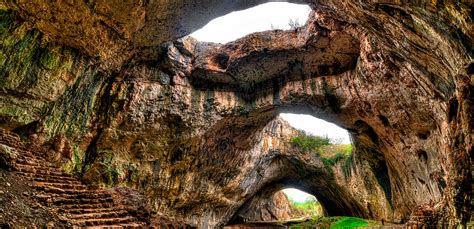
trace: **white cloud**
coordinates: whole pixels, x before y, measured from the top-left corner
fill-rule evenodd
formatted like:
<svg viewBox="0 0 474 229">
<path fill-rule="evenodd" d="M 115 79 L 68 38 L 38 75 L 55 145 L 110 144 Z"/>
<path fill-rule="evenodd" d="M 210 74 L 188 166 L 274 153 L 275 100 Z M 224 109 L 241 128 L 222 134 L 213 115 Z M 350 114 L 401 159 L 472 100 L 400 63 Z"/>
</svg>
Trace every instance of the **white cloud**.
<svg viewBox="0 0 474 229">
<path fill-rule="evenodd" d="M 226 43 L 237 39 L 254 32 L 272 30 L 272 24 L 274 28 L 285 29 L 290 29 L 288 24 L 290 20 L 297 20 L 302 25 L 307 21 L 311 8 L 306 5 L 302 5 L 283 2 L 273 2 L 260 5 L 255 7 L 240 11 L 236 11 L 215 19 L 211 21 L 201 29 L 189 35 L 200 41 L 205 41 L 219 43 Z"/>
</svg>

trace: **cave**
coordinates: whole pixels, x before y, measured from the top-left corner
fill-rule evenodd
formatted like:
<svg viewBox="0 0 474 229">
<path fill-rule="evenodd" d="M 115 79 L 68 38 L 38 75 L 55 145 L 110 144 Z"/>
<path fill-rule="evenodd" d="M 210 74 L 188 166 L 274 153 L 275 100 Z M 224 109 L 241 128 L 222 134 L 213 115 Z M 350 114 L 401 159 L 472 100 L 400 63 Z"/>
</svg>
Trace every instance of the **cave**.
<svg viewBox="0 0 474 229">
<path fill-rule="evenodd" d="M 70 227 L 74 226 L 167 227 L 215 228 L 242 221 L 241 217 L 286 187 L 298 188 L 315 196 L 327 216 L 349 216 L 414 227 L 472 227 L 474 218 L 472 208 L 473 97 L 474 93 L 473 5 L 472 1 L 379 1 L 293 0 L 288 2 L 311 7 L 311 11 L 304 25 L 287 30 L 275 28 L 251 33 L 227 42 L 217 43 L 200 41 L 189 35 L 218 17 L 271 2 L 266 0 L 244 1 L 122 1 L 14 1 L 0 3 L 0 181 L 0 225 L 11 227 Z M 301 133 L 278 116 L 283 113 L 306 114 L 331 122 L 348 131 L 353 146 L 350 157 L 340 160 L 328 161 L 306 148 L 292 144 L 292 139 Z"/>
<path fill-rule="evenodd" d="M 239 226 L 240 225 L 249 225 L 254 224 L 259 225 L 269 225 L 273 222 L 279 221 L 309 218 L 322 216 L 324 214 L 322 206 L 314 196 L 298 189 L 288 187 L 283 189 L 267 189 L 264 191 L 259 193 L 240 208 L 232 217 L 226 226 L 230 228 Z"/>
</svg>

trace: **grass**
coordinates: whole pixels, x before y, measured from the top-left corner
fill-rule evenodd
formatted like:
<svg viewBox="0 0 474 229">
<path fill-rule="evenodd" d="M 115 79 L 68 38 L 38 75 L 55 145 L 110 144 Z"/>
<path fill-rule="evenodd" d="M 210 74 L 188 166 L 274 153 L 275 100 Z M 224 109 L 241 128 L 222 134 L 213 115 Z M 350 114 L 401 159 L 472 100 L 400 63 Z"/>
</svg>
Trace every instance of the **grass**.
<svg viewBox="0 0 474 229">
<path fill-rule="evenodd" d="M 345 228 L 354 228 L 368 226 L 369 224 L 368 222 L 363 219 L 359 218 L 351 217 L 345 217 L 339 220 L 335 223 L 331 225 L 331 229 L 334 228 L 334 229 Z"/>
<path fill-rule="evenodd" d="M 320 157 L 323 163 L 328 170 L 329 173 L 332 174 L 332 167 L 338 163 L 338 162 L 343 161 L 342 168 L 343 166 L 343 171 L 346 176 L 350 175 L 350 168 L 352 164 L 352 154 L 353 148 L 352 144 L 338 144 L 334 142 L 341 142 L 336 139 L 331 139 L 327 136 L 317 136 L 309 134 L 304 131 L 300 130 L 298 136 L 291 138 L 290 143 L 295 147 L 303 151 L 311 151 Z"/>
<path fill-rule="evenodd" d="M 381 226 L 380 223 L 372 220 L 368 220 L 360 218 L 354 217 L 336 216 L 331 217 L 316 217 L 308 221 L 296 224 L 291 225 L 288 227 L 292 229 L 301 228 L 329 228 L 333 229 L 352 228 L 356 228 L 374 226 Z"/>
<path fill-rule="evenodd" d="M 290 142 L 295 146 L 300 149 L 305 151 L 318 150 L 320 147 L 330 145 L 331 143 L 330 144 L 331 139 L 330 139 L 326 136 L 323 137 L 319 136 L 315 136 L 304 133 L 306 132 L 301 132 L 300 135 L 293 137 Z"/>
</svg>

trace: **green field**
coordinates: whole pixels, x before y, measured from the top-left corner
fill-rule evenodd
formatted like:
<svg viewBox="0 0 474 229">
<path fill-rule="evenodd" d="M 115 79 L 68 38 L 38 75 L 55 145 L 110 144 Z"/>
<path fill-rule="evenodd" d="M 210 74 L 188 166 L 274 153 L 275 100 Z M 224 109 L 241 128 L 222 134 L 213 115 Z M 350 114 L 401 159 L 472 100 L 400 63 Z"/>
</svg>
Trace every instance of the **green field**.
<svg viewBox="0 0 474 229">
<path fill-rule="evenodd" d="M 289 228 L 293 229 L 306 228 L 326 228 L 333 229 L 352 228 L 356 228 L 378 226 L 382 226 L 380 223 L 372 220 L 368 220 L 354 217 L 346 217 L 336 216 L 334 217 L 316 217 L 310 220 L 303 222 L 290 225 L 289 224 Z"/>
</svg>

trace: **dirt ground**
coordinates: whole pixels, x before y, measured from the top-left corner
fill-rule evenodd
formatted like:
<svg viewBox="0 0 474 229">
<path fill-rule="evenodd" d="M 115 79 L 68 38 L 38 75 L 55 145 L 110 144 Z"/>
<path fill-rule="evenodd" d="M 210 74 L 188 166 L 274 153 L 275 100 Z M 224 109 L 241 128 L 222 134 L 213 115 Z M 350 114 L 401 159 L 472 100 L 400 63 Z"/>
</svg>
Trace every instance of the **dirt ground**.
<svg viewBox="0 0 474 229">
<path fill-rule="evenodd" d="M 28 186 L 28 181 L 12 172 L 10 172 L 0 167 L 0 229 L 9 228 L 65 228 L 64 224 L 59 223 L 58 218 L 51 214 L 35 201 L 33 194 L 34 190 Z"/>
</svg>

